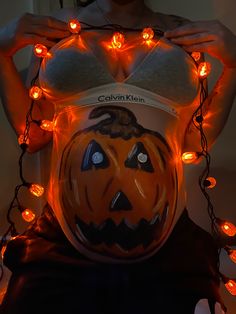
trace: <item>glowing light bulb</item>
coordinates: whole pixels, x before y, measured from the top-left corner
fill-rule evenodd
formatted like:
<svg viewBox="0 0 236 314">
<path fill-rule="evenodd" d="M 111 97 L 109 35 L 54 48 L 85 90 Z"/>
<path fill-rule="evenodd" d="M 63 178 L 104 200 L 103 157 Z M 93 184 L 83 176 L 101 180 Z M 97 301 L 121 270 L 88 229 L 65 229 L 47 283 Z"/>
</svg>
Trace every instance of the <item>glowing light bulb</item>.
<svg viewBox="0 0 236 314">
<path fill-rule="evenodd" d="M 197 62 L 201 59 L 201 53 L 199 52 L 192 52 L 191 55 L 193 59 Z"/>
<path fill-rule="evenodd" d="M 46 131 L 52 132 L 54 129 L 54 122 L 52 121 L 46 120 L 42 120 L 40 124 L 40 128 Z"/>
<path fill-rule="evenodd" d="M 231 293 L 229 294 L 236 296 L 236 282 L 234 280 L 230 279 L 225 283 L 225 284 L 226 289 Z"/>
<path fill-rule="evenodd" d="M 21 214 L 23 219 L 27 222 L 31 222 L 35 219 L 36 215 L 34 214 L 32 210 L 28 209 L 25 209 Z"/>
<path fill-rule="evenodd" d="M 29 186 L 29 190 L 31 193 L 32 194 L 37 197 L 39 197 L 43 195 L 44 193 L 44 189 L 41 185 L 33 183 L 34 184 L 30 184 Z"/>
<path fill-rule="evenodd" d="M 236 227 L 233 223 L 226 221 L 220 220 L 222 219 L 217 218 L 216 221 L 216 222 L 223 232 L 227 235 L 231 237 L 234 237 L 236 234 Z"/>
<path fill-rule="evenodd" d="M 142 31 L 142 36 L 144 40 L 149 41 L 147 40 L 151 40 L 153 39 L 155 34 L 152 28 L 144 28 L 143 33 Z"/>
<path fill-rule="evenodd" d="M 209 177 L 205 179 L 204 182 L 204 186 L 208 188 L 214 188 L 216 185 L 216 179 L 213 177 Z"/>
<path fill-rule="evenodd" d="M 111 43 L 113 48 L 117 48 L 119 49 L 124 45 L 125 39 L 123 34 L 118 32 L 116 32 L 115 34 L 114 32 L 112 39 L 112 43 Z"/>
<path fill-rule="evenodd" d="M 27 136 L 25 139 L 23 134 L 18 137 L 18 142 L 21 147 L 22 144 L 29 145 L 29 139 Z"/>
<path fill-rule="evenodd" d="M 43 58 L 47 56 L 48 52 L 48 51 L 47 47 L 41 44 L 37 44 L 34 46 L 34 50 L 33 50 L 35 55 L 38 57 Z"/>
<path fill-rule="evenodd" d="M 231 249 L 231 248 L 227 246 L 227 247 L 224 248 L 232 261 L 235 263 L 236 263 L 236 250 L 235 249 Z"/>
<path fill-rule="evenodd" d="M 198 74 L 199 78 L 204 79 L 208 76 L 211 71 L 211 64 L 208 62 L 201 62 L 198 67 Z"/>
<path fill-rule="evenodd" d="M 69 24 L 69 29 L 71 33 L 77 34 L 81 32 L 81 25 L 79 21 L 75 19 L 73 19 L 69 21 L 68 26 Z"/>
<path fill-rule="evenodd" d="M 190 164 L 197 160 L 199 156 L 198 153 L 194 152 L 187 152 L 183 153 L 182 157 L 182 161 L 186 164 Z"/>
<path fill-rule="evenodd" d="M 230 254 L 229 255 L 230 259 L 235 263 L 236 263 L 236 250 L 232 250 Z"/>
<path fill-rule="evenodd" d="M 38 100 L 42 98 L 43 93 L 42 89 L 37 86 L 33 86 L 30 88 L 29 95 L 30 97 L 35 100 Z"/>
</svg>

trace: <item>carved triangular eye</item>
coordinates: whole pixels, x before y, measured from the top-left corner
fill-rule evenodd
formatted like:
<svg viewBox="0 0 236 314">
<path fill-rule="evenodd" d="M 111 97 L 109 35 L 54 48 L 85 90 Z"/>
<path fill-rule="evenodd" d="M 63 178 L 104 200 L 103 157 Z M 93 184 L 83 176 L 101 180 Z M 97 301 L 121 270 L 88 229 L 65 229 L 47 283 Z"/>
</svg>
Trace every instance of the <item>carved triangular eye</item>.
<svg viewBox="0 0 236 314">
<path fill-rule="evenodd" d="M 82 163 L 81 168 L 82 171 L 86 171 L 92 169 L 94 166 L 96 169 L 101 168 L 107 168 L 109 165 L 109 160 L 106 155 L 99 143 L 98 143 L 94 140 L 92 140 L 88 145 L 86 150 L 84 154 Z"/>
<path fill-rule="evenodd" d="M 151 162 L 149 155 L 142 142 L 137 142 L 133 147 L 127 158 L 125 162 L 125 166 L 129 168 L 140 169 L 141 169 L 147 172 L 154 172 L 154 169 Z"/>
</svg>

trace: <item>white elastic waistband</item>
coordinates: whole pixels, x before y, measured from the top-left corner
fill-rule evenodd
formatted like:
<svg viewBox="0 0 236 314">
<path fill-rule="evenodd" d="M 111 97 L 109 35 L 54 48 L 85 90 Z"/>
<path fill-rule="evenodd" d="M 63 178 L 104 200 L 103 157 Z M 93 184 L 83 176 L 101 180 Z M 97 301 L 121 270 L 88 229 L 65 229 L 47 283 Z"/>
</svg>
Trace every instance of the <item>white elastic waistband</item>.
<svg viewBox="0 0 236 314">
<path fill-rule="evenodd" d="M 177 104 L 170 100 L 154 93 L 132 85 L 120 83 L 113 83 L 109 84 L 90 89 L 84 92 L 76 94 L 71 97 L 55 102 L 57 112 L 67 107 L 77 106 L 100 105 L 128 103 L 140 104 L 154 107 L 162 110 L 167 112 L 176 117 L 178 117 L 178 114 L 175 108 Z"/>
</svg>

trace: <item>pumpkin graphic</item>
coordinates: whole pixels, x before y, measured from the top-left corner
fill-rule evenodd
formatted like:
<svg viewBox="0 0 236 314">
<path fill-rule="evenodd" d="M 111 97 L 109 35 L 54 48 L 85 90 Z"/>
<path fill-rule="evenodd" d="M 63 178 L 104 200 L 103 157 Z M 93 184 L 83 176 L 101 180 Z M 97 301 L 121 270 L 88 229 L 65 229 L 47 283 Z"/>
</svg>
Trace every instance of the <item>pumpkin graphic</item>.
<svg viewBox="0 0 236 314">
<path fill-rule="evenodd" d="M 165 139 L 158 133 L 144 128 L 138 124 L 135 115 L 128 109 L 118 106 L 107 106 L 96 107 L 90 112 L 89 119 L 97 119 L 106 114 L 106 118 L 91 126 L 74 134 L 65 147 L 62 155 L 59 174 L 59 183 L 60 201 L 64 217 L 77 240 L 86 251 L 95 253 L 103 259 L 110 258 L 119 261 L 133 261 L 145 258 L 154 252 L 166 238 L 172 224 L 176 209 L 178 185 L 176 171 L 171 150 Z"/>
</svg>

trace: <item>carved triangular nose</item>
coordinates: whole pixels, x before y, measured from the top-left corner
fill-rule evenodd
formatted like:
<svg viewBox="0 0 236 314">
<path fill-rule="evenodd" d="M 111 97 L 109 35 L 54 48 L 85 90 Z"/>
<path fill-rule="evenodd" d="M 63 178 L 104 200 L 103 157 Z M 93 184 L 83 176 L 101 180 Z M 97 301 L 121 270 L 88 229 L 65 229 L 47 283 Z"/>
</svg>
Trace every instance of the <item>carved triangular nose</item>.
<svg viewBox="0 0 236 314">
<path fill-rule="evenodd" d="M 126 195 L 121 191 L 118 191 L 113 198 L 110 205 L 110 211 L 117 211 L 126 210 L 124 211 L 132 210 L 132 206 Z"/>
</svg>

